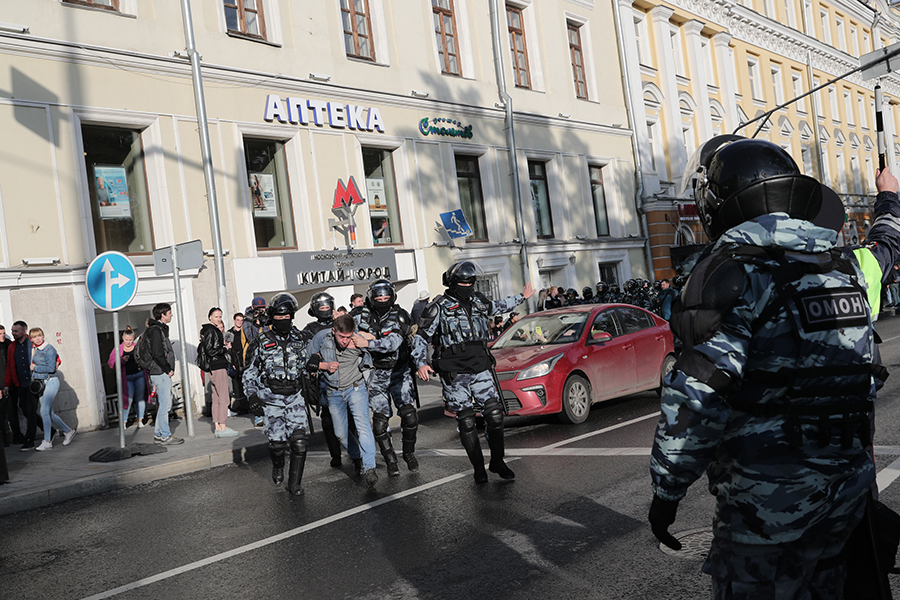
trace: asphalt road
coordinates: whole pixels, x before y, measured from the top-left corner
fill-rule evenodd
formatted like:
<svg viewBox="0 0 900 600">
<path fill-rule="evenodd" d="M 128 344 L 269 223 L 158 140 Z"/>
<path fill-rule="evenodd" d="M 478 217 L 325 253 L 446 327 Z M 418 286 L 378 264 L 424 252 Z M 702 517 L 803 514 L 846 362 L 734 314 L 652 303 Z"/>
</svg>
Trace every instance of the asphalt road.
<svg viewBox="0 0 900 600">
<path fill-rule="evenodd" d="M 493 476 L 487 485 L 475 486 L 452 421 L 435 410 L 425 411 L 420 429 L 421 471 L 388 479 L 382 467 L 376 492 L 368 492 L 346 464 L 343 470 L 331 469 L 325 457 L 307 461 L 304 496 L 296 499 L 270 483 L 268 460 L 224 467 L 0 518 L 0 598 L 273 598 L 292 597 L 336 599 L 485 598 L 696 599 L 710 596 L 710 580 L 699 571 L 710 528 L 713 500 L 700 480 L 681 504 L 673 533 L 686 536 L 687 550 L 678 556 L 660 550 L 645 521 L 650 501 L 648 459 L 659 401 L 651 392 L 597 405 L 584 425 L 562 425 L 552 418 L 509 419 L 506 444 L 517 479 L 506 483 Z M 876 446 L 900 446 L 900 316 L 881 321 L 883 361 L 895 371 L 878 400 Z M 880 452 L 877 462 L 887 483 L 880 498 L 900 513 L 900 484 L 890 480 L 900 449 Z M 895 593 L 900 592 L 900 578 L 893 579 Z"/>
</svg>

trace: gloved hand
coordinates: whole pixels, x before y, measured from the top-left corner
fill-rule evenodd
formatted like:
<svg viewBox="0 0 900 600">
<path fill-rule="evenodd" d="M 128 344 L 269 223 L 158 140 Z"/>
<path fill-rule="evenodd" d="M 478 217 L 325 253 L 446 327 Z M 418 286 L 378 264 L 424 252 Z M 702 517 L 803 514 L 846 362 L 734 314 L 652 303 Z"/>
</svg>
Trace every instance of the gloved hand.
<svg viewBox="0 0 900 600">
<path fill-rule="evenodd" d="M 248 397 L 249 409 L 250 413 L 254 415 L 259 417 L 264 415 L 264 407 L 263 403 L 255 393 Z"/>
<path fill-rule="evenodd" d="M 668 531 L 668 527 L 675 522 L 677 511 L 678 501 L 672 501 L 666 500 L 654 495 L 648 517 L 654 536 L 662 543 L 671 549 L 676 551 L 682 549 L 682 544 L 672 535 Z"/>
</svg>

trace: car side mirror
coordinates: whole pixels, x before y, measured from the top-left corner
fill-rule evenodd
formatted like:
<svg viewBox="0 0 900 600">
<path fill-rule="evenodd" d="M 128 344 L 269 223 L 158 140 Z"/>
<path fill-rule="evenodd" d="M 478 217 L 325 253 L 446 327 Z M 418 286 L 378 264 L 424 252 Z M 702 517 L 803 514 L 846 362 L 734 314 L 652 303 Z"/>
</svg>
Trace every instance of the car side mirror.
<svg viewBox="0 0 900 600">
<path fill-rule="evenodd" d="M 596 331 L 592 333 L 591 337 L 588 341 L 589 344 L 598 344 L 603 343 L 612 339 L 612 335 L 605 331 Z"/>
</svg>

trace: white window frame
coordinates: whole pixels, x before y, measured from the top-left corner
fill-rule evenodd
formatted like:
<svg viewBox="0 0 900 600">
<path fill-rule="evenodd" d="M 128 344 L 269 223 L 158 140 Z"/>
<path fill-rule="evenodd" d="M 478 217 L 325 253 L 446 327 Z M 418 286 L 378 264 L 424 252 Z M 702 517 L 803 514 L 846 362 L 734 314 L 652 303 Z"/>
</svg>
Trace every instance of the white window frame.
<svg viewBox="0 0 900 600">
<path fill-rule="evenodd" d="M 765 98 L 763 94 L 762 84 L 760 76 L 759 61 L 759 57 L 747 54 L 747 63 L 751 94 L 753 100 L 765 101 Z"/>
<path fill-rule="evenodd" d="M 701 43 L 701 51 L 703 54 L 703 61 L 702 65 L 706 72 L 707 85 L 716 86 L 717 82 L 717 74 L 715 70 L 713 61 L 712 44 L 710 39 L 702 36 Z"/>
<path fill-rule="evenodd" d="M 684 55 L 684 47 L 682 42 L 681 27 L 674 24 L 670 24 L 670 46 L 672 50 L 675 63 L 676 75 L 683 77 L 688 77 L 687 73 Z"/>
<path fill-rule="evenodd" d="M 867 53 L 871 51 L 871 35 L 867 32 L 863 31 L 863 54 Z"/>
<path fill-rule="evenodd" d="M 863 194 L 863 185 L 860 167 L 859 157 L 856 153 L 851 156 L 851 169 L 854 182 L 854 186 L 856 194 Z"/>
<path fill-rule="evenodd" d="M 792 91 L 795 98 L 805 93 L 803 82 L 803 74 L 792 69 L 791 73 L 792 85 Z M 806 98 L 803 98 L 795 102 L 795 107 L 798 114 L 806 114 L 807 111 L 806 106 Z"/>
<path fill-rule="evenodd" d="M 772 81 L 774 96 L 774 102 L 777 106 L 784 102 L 784 83 L 782 75 L 782 68 L 780 64 L 776 63 L 770 63 L 770 72 Z"/>
<path fill-rule="evenodd" d="M 815 37 L 815 32 L 813 10 L 811 0 L 803 0 L 803 13 L 805 18 L 804 25 L 805 30 L 804 33 L 810 37 Z"/>
<path fill-rule="evenodd" d="M 844 88 L 843 92 L 846 117 L 846 121 L 849 126 L 854 126 L 855 120 L 854 116 L 850 90 Z"/>
<path fill-rule="evenodd" d="M 838 43 L 838 48 L 842 51 L 846 52 L 848 47 L 847 45 L 845 27 L 844 29 L 845 23 L 843 17 L 837 15 L 835 23 L 837 29 Z"/>
<path fill-rule="evenodd" d="M 795 4 L 795 0 L 785 0 L 784 5 L 786 17 L 787 24 L 793 29 L 797 29 L 796 8 Z"/>
<path fill-rule="evenodd" d="M 861 93 L 857 93 L 857 109 L 859 113 L 859 124 L 862 129 L 867 130 L 868 128 L 868 124 L 866 112 L 865 100 L 865 96 Z"/>
<path fill-rule="evenodd" d="M 764 9 L 765 15 L 771 19 L 777 20 L 777 17 L 774 0 L 764 0 Z"/>
<path fill-rule="evenodd" d="M 836 89 L 835 85 L 831 85 L 827 87 L 828 91 L 831 113 L 832 122 L 837 124 L 841 122 L 840 118 L 839 107 L 837 98 Z"/>
<path fill-rule="evenodd" d="M 505 5 L 510 5 L 521 10 L 526 47 L 530 81 L 531 85 L 529 89 L 542 92 L 546 91 L 538 33 L 535 14 L 536 7 L 531 0 L 506 0 Z M 502 40 L 506 47 L 507 56 L 511 56 L 509 34 L 503 36 Z M 503 12 L 504 24 L 506 17 L 505 7 Z M 510 66 L 510 74 L 514 72 L 512 64 Z M 516 78 L 513 76 L 513 84 Z M 461 0 L 453 0 L 456 2 Z"/>
<path fill-rule="evenodd" d="M 831 24 L 828 9 L 820 7 L 819 14 L 820 20 L 820 24 L 822 28 L 822 33 L 824 40 L 828 45 L 832 45 Z"/>
<path fill-rule="evenodd" d="M 857 26 L 851 23 L 850 27 L 851 47 L 853 51 L 853 56 L 860 57 L 860 48 L 858 30 Z"/>
<path fill-rule="evenodd" d="M 634 8 L 634 24 L 637 41 L 639 64 L 645 66 L 654 67 L 653 55 L 650 48 L 649 39 L 649 27 L 647 21 L 647 14 L 640 10 Z"/>
<path fill-rule="evenodd" d="M 241 39 L 245 39 L 265 44 L 280 46 L 284 45 L 284 37 L 283 33 L 282 20 L 280 16 L 280 3 L 276 0 L 256 0 L 263 5 L 263 14 L 266 37 L 262 39 L 241 36 Z M 225 15 L 224 4 L 219 0 L 217 9 L 220 31 L 227 35 L 229 31 L 227 25 Z M 340 5 L 336 2 L 338 12 L 340 10 Z"/>
<path fill-rule="evenodd" d="M 566 41 L 566 47 L 568 51 L 568 24 L 578 25 L 581 42 L 583 67 L 585 72 L 585 81 L 589 98 L 579 100 L 591 102 L 598 102 L 599 94 L 590 23 L 589 18 L 565 10 L 563 24 L 563 37 Z M 574 74 L 569 78 L 571 82 L 572 98 L 576 97 Z"/>
</svg>

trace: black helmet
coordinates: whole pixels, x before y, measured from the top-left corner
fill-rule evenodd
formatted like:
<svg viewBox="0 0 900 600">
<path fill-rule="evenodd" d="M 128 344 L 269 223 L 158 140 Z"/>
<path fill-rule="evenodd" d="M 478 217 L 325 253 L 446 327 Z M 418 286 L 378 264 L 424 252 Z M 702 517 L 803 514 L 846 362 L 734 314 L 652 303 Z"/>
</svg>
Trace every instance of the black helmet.
<svg viewBox="0 0 900 600">
<path fill-rule="evenodd" d="M 371 306 L 376 309 L 386 309 L 391 307 L 396 300 L 396 294 L 393 285 L 389 280 L 383 279 L 379 279 L 370 284 L 367 294 L 367 299 Z M 385 302 L 377 302 L 375 298 L 388 296 L 389 300 Z"/>
<path fill-rule="evenodd" d="M 470 284 L 474 284 L 478 276 L 483 276 L 483 271 L 476 263 L 469 261 L 462 261 L 454 264 L 442 275 L 442 284 L 446 287 L 450 287 L 461 283 Z"/>
<path fill-rule="evenodd" d="M 762 215 L 777 212 L 783 212 L 794 218 L 812 221 L 817 216 L 822 206 L 822 185 L 811 177 L 802 175 L 795 161 L 785 150 L 767 140 L 741 139 L 725 142 L 709 156 L 707 165 L 700 164 L 695 194 L 696 205 L 704 228 L 710 240 L 716 240 L 729 228 Z M 718 139 L 714 138 L 708 144 Z"/>
<path fill-rule="evenodd" d="M 274 315 L 289 315 L 292 320 L 295 314 L 300 307 L 295 297 L 289 293 L 283 292 L 272 297 L 267 307 L 266 312 L 267 316 L 271 319 Z"/>
<path fill-rule="evenodd" d="M 320 292 L 315 294 L 311 300 L 308 312 L 309 315 L 320 320 L 328 320 L 333 317 L 334 305 L 334 299 L 328 292 Z M 319 311 L 323 307 L 328 307 L 327 314 L 327 318 Z"/>
<path fill-rule="evenodd" d="M 573 288 L 569 288 L 566 292 L 566 296 L 569 297 L 569 296 L 576 297 L 578 296 L 577 291 Z"/>
<path fill-rule="evenodd" d="M 596 285 L 596 289 L 599 294 L 602 294 L 607 292 L 609 288 L 609 287 L 605 282 L 601 281 L 599 281 Z"/>
<path fill-rule="evenodd" d="M 619 294 L 620 292 L 620 288 L 618 284 L 617 283 L 613 283 L 609 285 L 610 292 L 611 292 L 615 294 Z"/>
<path fill-rule="evenodd" d="M 585 286 L 582 291 L 582 296 L 586 299 L 590 299 L 593 295 L 593 289 L 589 286 Z"/>
</svg>

